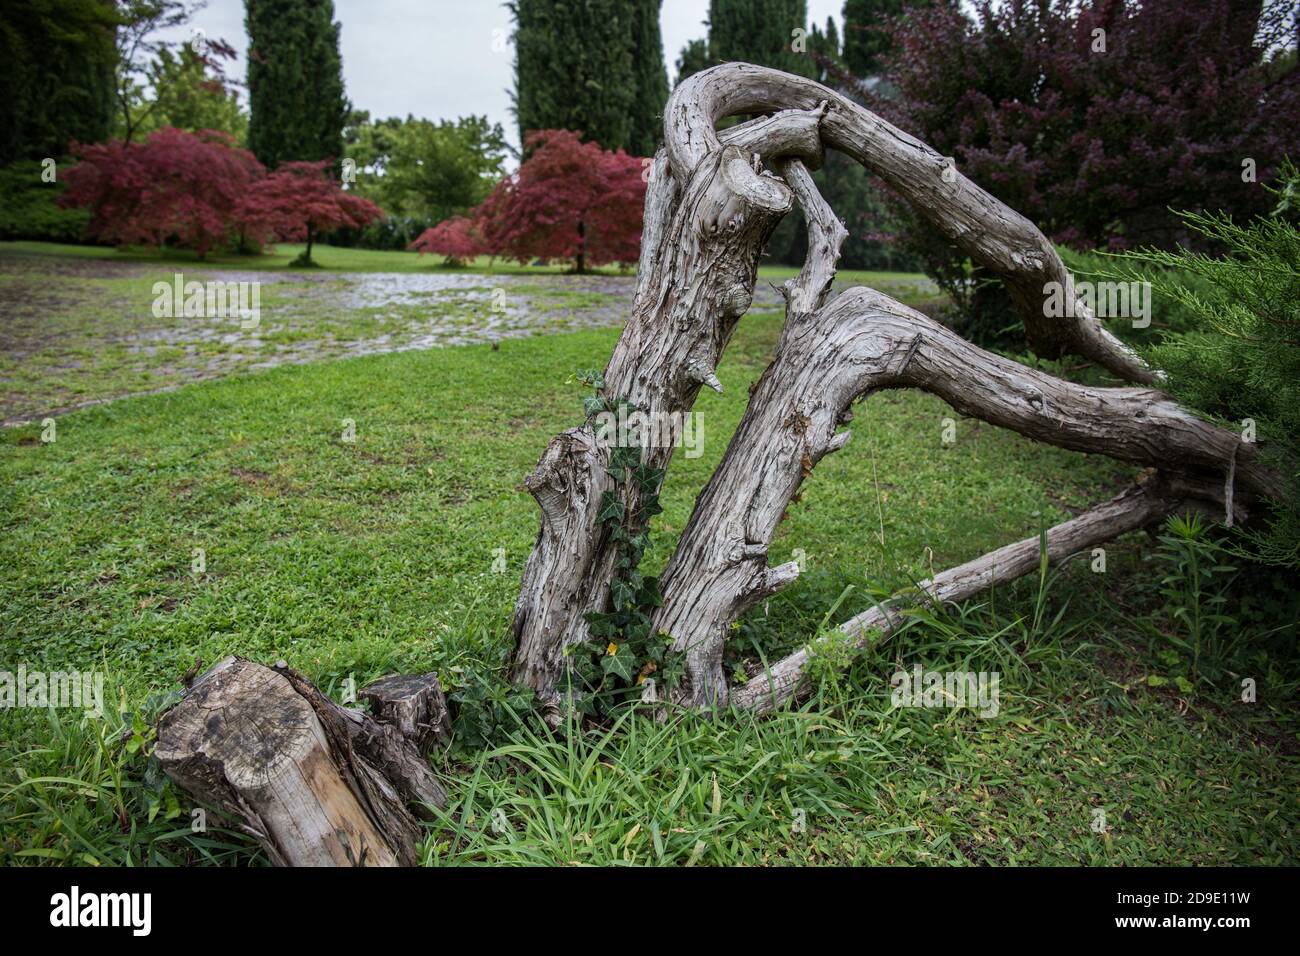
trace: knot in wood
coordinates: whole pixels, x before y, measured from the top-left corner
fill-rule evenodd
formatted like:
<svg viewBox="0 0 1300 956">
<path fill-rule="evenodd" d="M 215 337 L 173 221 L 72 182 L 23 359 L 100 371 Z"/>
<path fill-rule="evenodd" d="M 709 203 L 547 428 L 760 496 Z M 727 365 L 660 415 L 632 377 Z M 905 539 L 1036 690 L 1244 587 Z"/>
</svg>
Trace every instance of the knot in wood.
<svg viewBox="0 0 1300 956">
<path fill-rule="evenodd" d="M 752 303 L 752 290 L 744 283 L 738 281 L 723 287 L 718 296 L 718 306 L 723 315 L 729 318 L 738 318 L 746 312 Z"/>
</svg>

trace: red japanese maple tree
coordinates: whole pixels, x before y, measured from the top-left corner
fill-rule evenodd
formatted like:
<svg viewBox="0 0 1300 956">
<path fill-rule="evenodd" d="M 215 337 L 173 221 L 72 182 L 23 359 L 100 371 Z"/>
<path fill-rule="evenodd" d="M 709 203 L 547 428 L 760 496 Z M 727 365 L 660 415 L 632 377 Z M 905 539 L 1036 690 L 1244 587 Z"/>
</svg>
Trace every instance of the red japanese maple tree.
<svg viewBox="0 0 1300 956">
<path fill-rule="evenodd" d="M 293 265 L 313 265 L 311 254 L 313 241 L 319 233 L 338 228 L 362 228 L 383 217 L 384 211 L 372 201 L 345 191 L 329 172 L 332 160 L 284 162 L 273 173 L 251 185 L 237 207 L 235 215 L 247 235 L 260 242 L 276 240 L 306 242 L 306 248 Z"/>
<path fill-rule="evenodd" d="M 450 220 L 424 232 L 411 247 L 452 256 L 452 241 L 474 240 L 474 254 L 487 253 L 525 262 L 536 259 L 572 262 L 577 273 L 585 272 L 588 266 L 612 263 L 633 264 L 639 257 L 645 187 L 643 160 L 620 151 L 605 151 L 596 143 L 582 141 L 580 133 L 566 130 L 532 131 L 524 142 L 529 157 L 515 174 L 502 180 L 482 204 L 470 212 L 471 226 Z M 459 247 L 468 255 L 469 245 Z"/>
<path fill-rule="evenodd" d="M 232 137 L 220 131 L 202 130 L 191 133 L 168 127 L 153 133 L 145 142 L 129 143 L 118 141 L 89 145 L 74 144 L 74 153 L 81 161 L 66 173 L 68 188 L 60 200 L 61 205 L 86 207 L 92 212 L 88 232 L 92 238 L 122 246 L 170 244 L 195 250 L 200 257 L 229 238 L 235 209 L 245 192 L 266 173 L 251 152 L 237 147 Z"/>
<path fill-rule="evenodd" d="M 463 216 L 453 216 L 424 231 L 409 247 L 422 253 L 443 254 L 446 265 L 459 265 L 487 251 L 486 244 L 474 221 Z"/>
</svg>

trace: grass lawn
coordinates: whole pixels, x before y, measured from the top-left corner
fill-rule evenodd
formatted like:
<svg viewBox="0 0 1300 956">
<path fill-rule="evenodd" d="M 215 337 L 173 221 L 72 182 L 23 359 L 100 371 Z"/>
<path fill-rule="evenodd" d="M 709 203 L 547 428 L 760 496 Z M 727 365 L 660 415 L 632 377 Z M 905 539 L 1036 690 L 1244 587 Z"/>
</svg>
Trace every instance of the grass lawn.
<svg viewBox="0 0 1300 956">
<path fill-rule="evenodd" d="M 332 693 L 392 671 L 437 670 L 447 687 L 500 680 L 510 649 L 507 627 L 523 562 L 537 532 L 537 509 L 519 484 L 553 434 L 581 419 L 581 390 L 563 382 L 573 368 L 604 366 L 618 330 L 598 329 L 475 346 L 370 356 L 276 368 L 81 410 L 57 419 L 57 441 L 42 444 L 39 425 L 0 430 L 0 669 L 105 671 L 110 715 L 100 721 L 69 710 L 0 710 L 0 862 L 242 862 L 259 858 L 254 845 L 218 830 L 192 834 L 187 807 L 120 738 L 121 711 L 143 728 L 192 665 L 237 652 L 265 662 L 284 659 Z M 1142 535 L 1112 547 L 1105 575 L 1090 573 L 1085 559 L 940 616 L 920 616 L 899 638 L 859 658 L 846 675 L 825 667 L 814 699 L 769 718 L 684 716 L 662 725 L 634 716 L 609 729 L 549 739 L 522 713 L 496 746 L 439 756 L 453 802 L 423 846 L 427 862 L 1224 864 L 1296 862 L 1294 630 L 1273 604 L 1252 605 L 1221 643 L 1224 662 L 1244 643 L 1261 690 L 1258 704 L 1241 705 L 1234 675 L 1178 692 L 1160 678 L 1176 669 L 1178 625 L 1161 616 L 1156 584 L 1169 569 Z M 806 643 L 850 584 L 831 622 L 867 607 L 873 594 L 1033 532 L 1118 490 L 1132 471 L 1100 459 L 1058 451 L 962 418 L 953 445 L 941 443 L 945 404 L 916 392 L 882 393 L 858 408 L 852 443 L 820 465 L 772 545 L 773 564 L 804 553 L 808 573 L 736 627 L 734 654 L 770 657 Z M 697 493 L 723 452 L 780 331 L 779 315 L 747 316 L 718 371 L 726 393 L 701 395 L 706 454 L 673 462 L 648 564 L 661 567 Z M 889 675 L 916 662 L 932 670 L 998 671 L 1002 696 L 999 714 L 891 707 Z M 508 570 L 491 569 L 502 548 Z M 488 826 L 500 810 L 510 827 Z"/>
<path fill-rule="evenodd" d="M 55 256 L 108 261 L 186 265 L 203 268 L 249 271 L 277 271 L 290 269 L 290 264 L 305 248 L 305 244 L 279 243 L 266 253 L 246 255 L 223 253 L 210 254 L 200 261 L 194 253 L 184 250 L 116 249 L 111 247 L 28 241 L 0 241 L 0 255 L 28 255 Z M 322 271 L 349 272 L 448 272 L 505 275 L 556 275 L 568 272 L 565 265 L 532 265 L 482 257 L 452 269 L 445 266 L 441 257 L 408 251 L 386 251 L 338 247 L 318 243 L 313 246 L 313 257 Z M 869 284 L 922 279 L 915 273 L 856 270 L 839 270 L 839 280 L 853 284 Z M 797 274 L 799 268 L 782 265 L 768 265 L 760 268 L 759 280 L 781 281 Z M 629 271 L 610 266 L 591 270 L 597 275 L 628 275 Z M 315 271 L 294 268 L 294 273 Z"/>
<path fill-rule="evenodd" d="M 290 264 L 305 248 L 305 244 L 280 243 L 262 254 L 212 253 L 201 259 L 188 250 L 116 249 L 111 247 L 28 241 L 0 241 L 0 254 L 53 255 L 120 262 L 164 263 L 216 269 L 237 269 L 243 271 L 277 271 L 291 268 Z M 412 251 L 387 251 L 337 247 L 317 243 L 313 245 L 313 258 L 320 270 L 347 272 L 391 272 L 446 271 L 440 256 L 422 255 Z M 494 264 L 484 257 L 453 271 L 510 274 L 559 274 L 565 267 L 523 265 L 499 260 Z M 295 268 L 294 272 L 310 272 L 316 270 Z M 613 274 L 619 270 L 610 268 L 606 271 Z"/>
</svg>

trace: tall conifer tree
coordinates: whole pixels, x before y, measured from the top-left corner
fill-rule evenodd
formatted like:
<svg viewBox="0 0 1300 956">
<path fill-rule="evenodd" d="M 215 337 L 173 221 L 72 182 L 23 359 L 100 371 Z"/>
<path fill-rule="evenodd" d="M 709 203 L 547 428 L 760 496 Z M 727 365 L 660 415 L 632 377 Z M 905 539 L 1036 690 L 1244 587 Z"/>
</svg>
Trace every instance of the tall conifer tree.
<svg viewBox="0 0 1300 956">
<path fill-rule="evenodd" d="M 39 3 L 4 0 L 0 4 L 0 148 L 0 164 L 19 159 L 57 158 L 66 154 L 71 139 L 86 143 L 105 140 L 110 133 L 113 111 L 115 52 L 114 31 L 117 20 L 114 4 L 108 0 L 49 0 Z"/>
<path fill-rule="evenodd" d="M 632 14 L 627 0 L 515 0 L 510 5 L 516 22 L 515 43 L 516 49 L 514 105 L 522 143 L 530 130 L 565 129 L 583 132 L 585 138 L 610 149 L 626 146 L 631 139 L 636 101 L 632 49 Z"/>
<path fill-rule="evenodd" d="M 270 169 L 285 161 L 315 161 L 342 156 L 342 131 L 348 110 L 339 51 L 339 24 L 335 21 L 333 0 L 246 0 L 246 27 L 249 39 L 248 76 L 250 115 L 248 145 L 260 161 Z"/>
<path fill-rule="evenodd" d="M 632 9 L 632 40 L 633 68 L 635 76 L 635 100 L 633 108 L 633 127 L 629 140 L 625 145 L 628 152 L 640 156 L 652 156 L 662 137 L 662 116 L 668 93 L 667 75 L 665 67 L 660 22 L 662 0 L 627 0 Z"/>
<path fill-rule="evenodd" d="M 810 56 L 792 49 L 798 30 L 803 30 L 805 45 L 807 38 L 807 0 L 711 0 L 709 10 L 709 54 L 713 63 L 740 61 L 766 66 L 801 75 L 810 75 Z"/>
<path fill-rule="evenodd" d="M 893 48 L 888 34 L 879 29 L 888 24 L 889 20 L 902 12 L 905 6 L 913 6 L 902 0 L 845 0 L 843 11 L 844 22 L 843 57 L 850 72 L 856 76 L 864 78 L 878 75 L 883 67 L 883 59 Z"/>
</svg>

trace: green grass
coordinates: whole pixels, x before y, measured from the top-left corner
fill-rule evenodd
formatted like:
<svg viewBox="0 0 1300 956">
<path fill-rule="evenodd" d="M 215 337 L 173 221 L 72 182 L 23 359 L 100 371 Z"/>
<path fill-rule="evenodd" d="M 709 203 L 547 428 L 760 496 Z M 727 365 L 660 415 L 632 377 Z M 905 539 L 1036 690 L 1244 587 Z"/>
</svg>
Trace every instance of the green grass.
<svg viewBox="0 0 1300 956">
<path fill-rule="evenodd" d="M 43 445 L 37 425 L 0 431 L 0 668 L 104 670 L 113 713 L 107 721 L 35 709 L 0 711 L 0 862 L 234 862 L 257 857 L 248 844 L 220 832 L 190 833 L 188 809 L 118 742 L 118 709 L 151 716 L 176 690 L 183 671 L 235 651 L 265 662 L 284 659 L 330 691 L 393 671 L 436 670 L 451 689 L 477 677 L 499 678 L 511 648 L 506 630 L 523 562 L 536 534 L 537 510 L 519 484 L 553 434 L 580 419 L 580 390 L 562 383 L 573 368 L 603 366 L 618 331 L 596 330 L 502 343 L 284 367 L 82 410 L 58 419 L 57 441 Z M 769 718 L 688 716 L 663 725 L 632 717 L 611 731 L 544 738 L 525 717 L 497 749 L 439 756 L 454 801 L 423 847 L 427 862 L 836 863 L 1295 863 L 1294 660 L 1259 641 L 1260 704 L 1239 706 L 1233 678 L 1199 688 L 1189 704 L 1146 678 L 1168 668 L 1150 550 L 1138 536 L 1113 547 L 1105 576 L 1076 563 L 1042 587 L 1030 581 L 942 617 L 922 616 L 901 637 L 859 659 L 843 678 L 826 674 L 812 702 Z M 1029 534 L 1111 493 L 1130 478 L 1129 470 L 959 419 L 955 445 L 940 442 L 947 406 L 928 395 L 882 393 L 858 408 L 852 443 L 818 467 L 771 547 L 773 564 L 804 552 L 808 573 L 736 628 L 736 656 L 775 655 L 807 643 L 843 588 L 855 585 L 834 621 L 867 607 L 874 593 Z M 648 565 L 662 566 L 699 490 L 722 454 L 779 333 L 779 316 L 747 316 L 718 371 L 726 393 L 701 395 L 706 454 L 673 463 Z M 1003 707 L 998 717 L 889 706 L 889 674 L 916 661 L 932 669 L 999 670 Z M 1271 605 L 1252 616 L 1262 631 L 1285 622 Z M 1108 834 L 1089 830 L 1094 808 L 1107 810 Z M 506 550 L 508 572 L 492 573 L 495 548 Z M 205 551 L 205 571 L 192 572 L 195 548 Z M 345 420 L 355 421 L 356 442 L 342 441 Z"/>
<path fill-rule="evenodd" d="M 320 248 L 332 270 L 285 270 L 285 256 L 213 257 L 202 263 L 187 255 L 123 253 L 99 247 L 30 243 L 0 243 L 0 311 L 7 319 L 0 327 L 0 422 L 34 420 L 94 402 L 160 390 L 269 365 L 313 361 L 350 355 L 457 344 L 500 337 L 621 324 L 630 308 L 634 280 L 630 275 L 589 278 L 562 277 L 553 269 L 466 270 L 484 280 L 442 289 L 415 278 L 377 281 L 366 272 L 459 274 L 439 267 L 413 268 L 414 254 Z M 259 282 L 259 324 L 246 330 L 237 315 L 173 317 L 154 315 L 156 281 L 171 286 L 179 270 L 186 281 L 218 279 L 213 270 L 251 268 L 277 273 Z M 904 301 L 917 302 L 933 297 L 933 289 L 921 275 L 864 273 L 856 281 L 870 281 Z M 765 281 L 779 282 L 794 270 L 764 269 Z M 497 288 L 506 294 L 505 311 L 497 311 Z"/>
<path fill-rule="evenodd" d="M 194 253 L 177 249 L 156 250 L 141 248 L 121 250 L 112 247 L 25 241 L 0 241 L 0 254 L 19 255 L 53 255 L 72 258 L 126 262 L 192 265 L 212 268 L 265 271 L 291 270 L 296 272 L 316 271 L 290 267 L 290 263 L 305 250 L 305 244 L 279 243 L 266 252 L 258 254 L 212 253 L 200 260 Z M 437 272 L 444 271 L 510 274 L 554 274 L 564 272 L 564 267 L 523 265 L 499 260 L 493 264 L 485 257 L 453 270 L 442 266 L 442 257 L 419 254 L 411 251 L 382 251 L 313 244 L 312 256 L 320 270 L 343 272 Z M 617 269 L 599 270 L 616 275 Z"/>
</svg>

